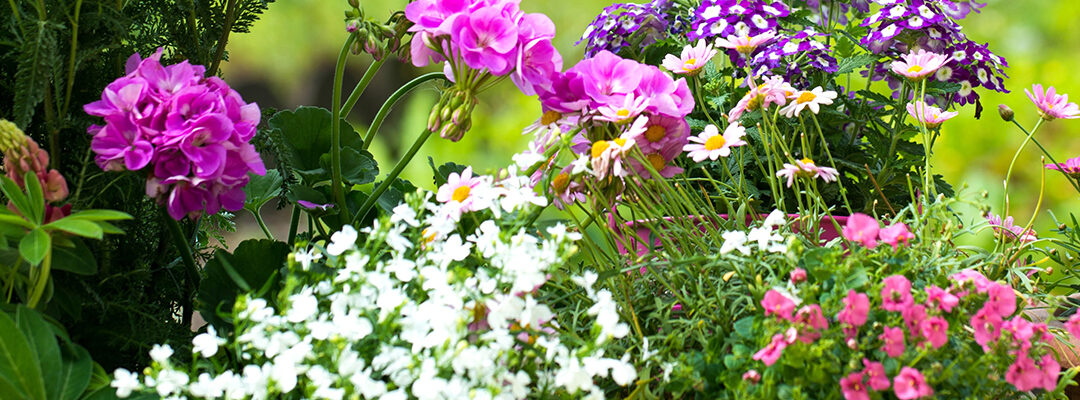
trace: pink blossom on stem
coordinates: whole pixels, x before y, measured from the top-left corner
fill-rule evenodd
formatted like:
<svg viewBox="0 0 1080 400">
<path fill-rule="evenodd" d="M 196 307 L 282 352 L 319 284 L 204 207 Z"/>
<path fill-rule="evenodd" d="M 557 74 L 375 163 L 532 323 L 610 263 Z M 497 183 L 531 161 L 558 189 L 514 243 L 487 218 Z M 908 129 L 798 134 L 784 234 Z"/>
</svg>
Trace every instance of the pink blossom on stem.
<svg viewBox="0 0 1080 400">
<path fill-rule="evenodd" d="M 747 55 L 753 53 L 756 48 L 770 41 L 776 35 L 772 31 L 768 31 L 754 36 L 745 35 L 739 36 L 733 35 L 729 35 L 726 39 L 722 38 L 717 38 L 715 43 L 717 47 L 732 49 L 742 54 Z"/>
<path fill-rule="evenodd" d="M 747 111 L 756 111 L 762 108 L 767 108 L 773 104 L 780 106 L 784 106 L 787 102 L 787 94 L 797 92 L 792 86 L 784 81 L 782 77 L 772 77 L 765 79 L 763 83 L 755 87 L 752 87 L 729 113 L 728 119 L 729 123 L 734 123 Z"/>
<path fill-rule="evenodd" d="M 760 381 L 761 377 L 760 373 L 753 369 L 746 371 L 742 376 L 742 379 L 752 384 L 756 384 Z"/>
<path fill-rule="evenodd" d="M 879 337 L 883 342 L 882 350 L 891 357 L 899 357 L 905 352 L 904 336 L 903 329 L 896 327 L 885 327 L 883 332 Z"/>
<path fill-rule="evenodd" d="M 1001 327 L 1003 324 L 1003 320 L 1000 316 L 990 310 L 985 306 L 977 312 L 971 317 L 970 321 L 974 334 L 974 338 L 977 344 L 981 345 L 985 350 L 989 350 L 988 344 L 997 340 L 1001 333 Z"/>
<path fill-rule="evenodd" d="M 1080 313 L 1074 313 L 1064 324 L 1065 328 L 1072 336 L 1076 338 L 1080 338 Z"/>
<path fill-rule="evenodd" d="M 946 112 L 937 107 L 929 105 L 922 101 L 917 101 L 912 103 L 907 103 L 907 108 L 909 115 L 921 124 L 925 124 L 928 129 L 937 129 L 946 121 L 960 114 L 956 112 Z"/>
<path fill-rule="evenodd" d="M 686 45 L 682 51 L 681 56 L 676 56 L 673 54 L 666 55 L 661 65 L 666 69 L 676 74 L 689 75 L 696 75 L 717 53 L 713 46 L 707 45 L 704 39 L 700 39 L 696 45 Z"/>
<path fill-rule="evenodd" d="M 926 308 L 920 304 L 912 304 L 905 306 L 901 312 L 902 317 L 910 335 L 913 339 L 920 336 L 920 325 L 927 317 Z"/>
<path fill-rule="evenodd" d="M 883 279 L 884 285 L 881 291 L 882 303 L 882 307 L 888 311 L 901 311 L 906 307 L 912 304 L 913 300 L 911 293 L 911 285 L 907 278 L 901 275 L 893 275 Z"/>
<path fill-rule="evenodd" d="M 797 284 L 802 282 L 807 279 L 807 273 L 805 269 L 799 268 L 795 268 L 790 274 L 790 283 Z"/>
<path fill-rule="evenodd" d="M 1048 169 L 1057 170 L 1061 171 L 1073 179 L 1080 179 L 1080 157 L 1075 157 L 1067 160 L 1063 163 L 1053 164 L 1047 164 L 1044 166 Z"/>
<path fill-rule="evenodd" d="M 682 149 L 688 153 L 687 155 L 696 162 L 704 161 L 705 159 L 716 160 L 721 157 L 728 157 L 731 153 L 731 148 L 748 144 L 742 139 L 745 134 L 745 130 L 740 124 L 732 124 L 727 127 L 722 136 L 719 132 L 718 128 L 714 125 L 707 125 L 699 136 L 691 136 L 688 143 Z"/>
<path fill-rule="evenodd" d="M 945 290 L 933 285 L 925 288 L 927 295 L 927 303 L 930 305 L 935 306 L 940 310 L 947 313 L 952 311 L 953 308 L 959 304 L 959 298 Z"/>
<path fill-rule="evenodd" d="M 778 360 L 782 353 L 789 343 L 783 334 L 775 334 L 768 345 L 760 350 L 752 356 L 752 359 L 762 361 L 767 366 L 771 366 Z"/>
<path fill-rule="evenodd" d="M 944 55 L 920 49 L 917 52 L 913 51 L 907 54 L 902 55 L 903 61 L 895 61 L 890 65 L 893 72 L 905 77 L 909 80 L 917 82 L 933 74 L 948 62 L 950 58 Z"/>
<path fill-rule="evenodd" d="M 795 323 L 802 325 L 802 329 L 799 330 L 798 339 L 805 343 L 811 343 L 822 335 L 819 331 L 828 329 L 828 322 L 822 312 L 821 307 L 816 303 L 800 308 L 795 317 Z"/>
<path fill-rule="evenodd" d="M 949 325 L 947 321 L 941 317 L 931 317 L 921 321 L 919 328 L 921 334 L 930 344 L 932 348 L 939 348 L 947 342 L 948 338 L 947 333 Z"/>
<path fill-rule="evenodd" d="M 776 177 L 786 177 L 786 187 L 792 187 L 795 177 L 800 177 L 810 179 L 817 177 L 826 182 L 833 182 L 837 181 L 839 173 L 836 169 L 825 167 L 818 167 L 813 160 L 806 158 L 800 160 L 796 160 L 794 164 L 785 163 L 782 169 L 776 172 Z"/>
<path fill-rule="evenodd" d="M 983 307 L 987 309 L 1002 318 L 1006 318 L 1014 313 L 1016 309 L 1016 296 L 1014 291 L 1010 286 L 995 282 L 992 282 L 987 291 L 988 298 Z"/>
<path fill-rule="evenodd" d="M 932 396 L 934 392 L 927 383 L 923 375 L 917 370 L 913 368 L 904 366 L 893 381 L 893 389 L 898 399 L 904 400 L 915 399 Z"/>
<path fill-rule="evenodd" d="M 869 400 L 870 398 L 866 386 L 863 381 L 864 376 L 863 372 L 856 372 L 848 375 L 840 380 L 841 390 L 845 400 Z"/>
<path fill-rule="evenodd" d="M 837 315 L 837 319 L 842 323 L 855 327 L 861 326 L 866 323 L 870 305 L 868 296 L 863 293 L 859 293 L 854 290 L 849 290 L 847 296 L 843 299 L 844 307 Z"/>
<path fill-rule="evenodd" d="M 763 297 L 761 304 L 765 311 L 766 316 L 772 314 L 780 318 L 790 321 L 793 319 L 792 314 L 794 312 L 796 305 L 795 301 L 790 298 L 786 295 L 774 289 L 770 289 Z"/>
<path fill-rule="evenodd" d="M 864 358 L 863 361 L 864 368 L 863 373 L 866 375 L 870 388 L 876 391 L 880 391 L 887 390 L 890 386 L 890 382 L 888 377 L 885 372 L 883 364 L 879 362 L 874 361 Z"/>
<path fill-rule="evenodd" d="M 1040 114 L 1044 120 L 1050 121 L 1056 119 L 1071 119 L 1080 118 L 1080 107 L 1075 103 L 1068 102 L 1068 95 L 1056 93 L 1055 87 L 1051 86 L 1044 91 L 1042 84 L 1034 84 L 1031 91 L 1025 89 L 1025 93 L 1035 104 L 1038 108 Z"/>
<path fill-rule="evenodd" d="M 847 222 L 842 231 L 844 238 L 850 241 L 859 243 L 868 248 L 872 248 L 876 247 L 879 230 L 879 224 L 877 220 L 865 214 L 855 213 L 849 217 Z"/>
<path fill-rule="evenodd" d="M 900 244 L 907 245 L 909 240 L 914 239 L 915 236 L 910 232 L 907 225 L 903 222 L 899 222 L 883 228 L 879 231 L 879 237 L 881 241 L 892 246 L 894 250 L 898 248 Z"/>
</svg>

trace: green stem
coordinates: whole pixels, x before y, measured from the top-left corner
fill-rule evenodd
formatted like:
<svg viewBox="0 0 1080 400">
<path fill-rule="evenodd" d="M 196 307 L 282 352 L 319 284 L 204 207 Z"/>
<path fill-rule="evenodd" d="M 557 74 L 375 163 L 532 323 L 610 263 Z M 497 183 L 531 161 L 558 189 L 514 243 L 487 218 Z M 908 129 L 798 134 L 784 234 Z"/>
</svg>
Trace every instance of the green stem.
<svg viewBox="0 0 1080 400">
<path fill-rule="evenodd" d="M 235 14 L 237 2 L 236 0 L 229 0 L 226 5 L 225 19 L 223 29 L 220 37 L 216 45 L 216 49 L 214 57 L 207 72 L 207 76 L 212 76 L 216 74 L 221 61 L 223 59 L 225 48 L 227 44 L 230 33 L 237 16 Z"/>
<path fill-rule="evenodd" d="M 186 239 L 178 222 L 166 214 L 164 218 L 174 244 L 180 256 L 185 267 L 185 290 L 182 301 L 183 312 L 182 325 L 186 326 L 190 325 L 193 308 L 191 298 L 197 289 L 197 285 L 199 274 L 190 245 Z"/>
<path fill-rule="evenodd" d="M 1037 139 L 1033 137 L 1034 131 L 1030 133 L 1021 125 L 1020 125 L 1015 119 L 1011 121 L 1027 135 L 1031 137 L 1032 142 L 1034 142 L 1052 163 L 1056 165 L 1060 165 L 1056 160 Z M 1058 170 L 1067 178 L 1067 180 L 1080 194 L 1080 184 L 1074 179 L 1068 175 L 1068 173 L 1062 170 Z"/>
<path fill-rule="evenodd" d="M 352 219 L 352 224 L 355 225 L 361 221 L 375 204 L 379 198 L 397 178 L 400 174 L 431 135 L 432 131 L 426 129 L 415 142 L 386 178 L 370 195 L 361 206 L 358 213 Z"/>
<path fill-rule="evenodd" d="M 380 108 L 376 116 L 367 131 L 362 144 L 363 149 L 366 150 L 374 138 L 388 114 L 393 107 L 403 96 L 423 83 L 436 79 L 446 79 L 444 73 L 440 72 L 434 72 L 422 75 L 410 81 L 391 94 Z"/>
<path fill-rule="evenodd" d="M 340 117 L 341 89 L 346 58 L 349 53 L 351 46 L 356 39 L 355 35 L 349 35 L 339 54 L 336 66 L 332 91 L 331 141 L 330 145 L 331 161 L 331 189 L 333 198 L 340 212 L 339 216 L 343 224 L 350 219 L 342 185 L 341 148 Z"/>
<path fill-rule="evenodd" d="M 274 236 L 272 234 L 269 230 L 262 217 L 260 212 L 252 212 L 254 218 L 260 227 L 267 239 L 274 240 Z"/>
<path fill-rule="evenodd" d="M 1009 166 L 1004 182 L 1004 195 L 1002 213 L 1003 211 L 1002 218 L 1008 215 L 1009 202 L 1008 201 L 1008 191 L 1009 183 L 1014 167 L 1019 155 L 1029 142 L 1032 140 L 1035 133 L 1041 125 L 1044 120 L 1040 119 L 1028 134 L 1024 141 L 1014 154 Z"/>
<path fill-rule="evenodd" d="M 68 64 L 68 76 L 64 100 L 62 104 L 61 112 L 65 112 L 69 107 L 75 76 L 75 63 L 78 39 L 79 21 L 81 10 L 82 0 L 77 0 L 75 7 L 74 16 L 71 21 L 72 34 Z"/>
<path fill-rule="evenodd" d="M 298 205 L 294 205 L 293 207 L 287 244 L 291 247 L 294 245 L 301 213 L 300 207 Z"/>
<path fill-rule="evenodd" d="M 341 118 L 347 118 L 354 106 L 366 89 L 378 71 L 388 58 L 382 58 L 384 59 L 374 61 L 365 72 L 361 79 L 357 84 L 344 104 L 339 111 Z"/>
<path fill-rule="evenodd" d="M 36 274 L 36 279 L 32 280 L 34 286 L 33 287 L 29 295 L 29 300 L 26 306 L 36 309 L 46 289 L 50 276 L 52 253 L 51 248 L 46 254 Z M 32 270 L 35 267 L 31 266 Z"/>
</svg>

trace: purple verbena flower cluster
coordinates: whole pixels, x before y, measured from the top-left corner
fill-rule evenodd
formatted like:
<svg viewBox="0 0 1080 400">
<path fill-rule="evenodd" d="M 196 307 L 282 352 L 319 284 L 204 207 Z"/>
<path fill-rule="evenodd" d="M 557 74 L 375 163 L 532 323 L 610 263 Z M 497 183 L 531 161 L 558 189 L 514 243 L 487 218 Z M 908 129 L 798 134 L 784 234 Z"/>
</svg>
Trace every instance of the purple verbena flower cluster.
<svg viewBox="0 0 1080 400">
<path fill-rule="evenodd" d="M 963 105 L 975 102 L 979 98 L 974 88 L 981 87 L 1000 92 L 1008 92 L 1004 85 L 1003 77 L 1007 77 L 1003 69 L 1009 65 L 1004 59 L 992 53 L 986 44 L 978 44 L 967 38 L 953 18 L 966 15 L 973 7 L 982 7 L 980 3 L 975 3 L 944 0 L 873 0 L 883 8 L 866 18 L 861 25 L 870 28 L 867 35 L 860 41 L 874 53 L 895 56 L 906 53 L 917 47 L 921 49 L 951 56 L 950 62 L 938 71 L 935 77 L 938 81 L 958 83 L 961 87 L 951 100 Z M 892 87 L 898 87 L 897 83 L 887 72 L 887 67 L 882 63 L 874 73 L 876 79 L 888 79 Z"/>
<path fill-rule="evenodd" d="M 468 70 L 485 72 L 495 76 L 509 76 L 525 94 L 534 94 L 538 89 L 550 87 L 552 76 L 562 69 L 562 57 L 550 42 L 556 33 L 554 23 L 545 15 L 538 13 L 526 13 L 519 9 L 517 0 L 420 0 L 409 3 L 404 14 L 414 25 L 410 30 L 414 35 L 411 45 L 412 62 L 417 66 L 426 66 L 430 62 L 446 62 L 447 77 L 464 85 L 480 85 L 488 74 L 471 74 Z"/>
<path fill-rule="evenodd" d="M 870 0 L 855 0 L 843 2 L 830 1 L 823 5 L 821 0 L 805 0 L 808 8 L 814 12 L 815 22 L 824 22 L 820 25 L 828 25 L 831 18 L 836 17 L 836 22 L 842 25 L 847 25 L 848 21 L 847 15 L 850 9 L 853 8 L 861 13 L 865 13 L 869 12 L 870 6 Z M 838 6 L 838 10 L 834 8 Z"/>
<path fill-rule="evenodd" d="M 160 61 L 162 53 L 161 49 L 144 60 L 137 53 L 127 61 L 127 75 L 110 83 L 103 92 L 101 100 L 85 105 L 84 109 L 88 114 L 105 118 L 105 125 L 91 125 L 87 131 L 92 135 L 91 148 L 96 155 L 95 162 L 103 169 L 113 171 L 137 171 L 147 169 L 146 194 L 165 204 L 170 217 L 178 220 L 186 216 L 194 218 L 204 213 L 216 213 L 222 209 L 233 211 L 242 209 L 245 198 L 243 188 L 249 181 L 248 173 L 265 174 L 265 167 L 251 140 L 260 121 L 260 109 L 256 103 L 245 103 L 239 94 L 218 77 L 205 77 L 205 67 L 184 62 L 164 67 Z"/>
<path fill-rule="evenodd" d="M 755 76 L 775 75 L 784 77 L 786 82 L 797 83 L 803 81 L 809 69 L 832 73 L 838 70 L 837 60 L 829 54 L 828 46 L 813 37 L 828 36 L 808 29 L 789 36 L 781 36 L 757 53 L 750 61 Z"/>
<path fill-rule="evenodd" d="M 655 43 L 664 37 L 673 28 L 677 30 L 685 26 L 683 22 L 676 18 L 669 19 L 667 12 L 670 6 L 671 0 L 654 0 L 648 3 L 641 4 L 629 3 L 617 3 L 603 9 L 600 13 L 586 29 L 582 36 L 574 45 L 586 42 L 585 57 L 591 57 L 605 50 L 617 54 L 623 49 L 634 44 L 640 49 Z"/>
<path fill-rule="evenodd" d="M 783 2 L 777 1 L 773 2 L 764 0 L 704 0 L 697 10 L 688 37 L 692 43 L 699 39 L 707 39 L 715 37 L 725 38 L 730 35 L 743 36 L 754 36 L 765 32 L 777 30 L 778 18 L 788 17 L 790 10 Z"/>
</svg>

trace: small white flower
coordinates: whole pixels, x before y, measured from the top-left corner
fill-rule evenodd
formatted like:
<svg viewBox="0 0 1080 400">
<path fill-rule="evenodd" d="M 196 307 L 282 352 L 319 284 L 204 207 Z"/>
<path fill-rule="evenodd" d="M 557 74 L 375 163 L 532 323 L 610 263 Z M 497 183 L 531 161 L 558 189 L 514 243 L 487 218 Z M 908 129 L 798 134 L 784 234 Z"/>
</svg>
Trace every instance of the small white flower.
<svg viewBox="0 0 1080 400">
<path fill-rule="evenodd" d="M 172 348 L 167 344 L 163 345 L 155 344 L 150 351 L 149 354 L 152 360 L 161 364 L 167 364 L 169 359 L 174 352 Z"/>
<path fill-rule="evenodd" d="M 306 290 L 300 293 L 289 296 L 290 306 L 286 318 L 289 322 L 298 323 L 308 320 L 318 312 L 318 301 L 310 292 L 310 290 Z"/>
<path fill-rule="evenodd" d="M 780 226 L 782 226 L 785 222 L 786 215 L 781 211 L 777 209 L 772 211 L 764 220 L 762 226 L 769 228 L 774 228 Z"/>
<path fill-rule="evenodd" d="M 327 253 L 333 256 L 337 256 L 342 254 L 355 245 L 355 243 L 358 238 L 358 232 L 350 225 L 344 225 L 341 231 L 334 233 L 331 237 L 331 243 L 326 246 Z"/>
<path fill-rule="evenodd" d="M 746 244 L 748 239 L 746 233 L 741 231 L 732 231 L 721 234 L 724 241 L 719 252 L 722 254 L 727 254 L 734 250 L 737 250 L 744 255 L 750 255 L 750 249 Z"/>
<path fill-rule="evenodd" d="M 178 393 L 189 383 L 189 378 L 186 373 L 175 370 L 165 369 L 160 372 L 154 381 L 154 385 L 157 392 L 160 396 L 166 396 L 174 393 Z"/>
<path fill-rule="evenodd" d="M 305 271 L 309 269 L 310 265 L 314 262 L 322 258 L 324 256 L 314 248 L 306 248 L 308 249 L 300 250 L 294 253 L 294 260 L 301 265 L 301 268 Z"/>
<path fill-rule="evenodd" d="M 416 218 L 417 214 L 415 210 L 406 203 L 402 203 L 393 208 L 390 220 L 391 224 L 395 224 L 399 222 L 404 222 L 410 226 L 417 227 L 421 224 Z"/>
<path fill-rule="evenodd" d="M 110 384 L 111 387 L 115 388 L 117 397 L 122 398 L 127 398 L 135 390 L 141 388 L 141 386 L 138 375 L 131 372 L 123 368 L 119 368 L 114 371 L 114 378 Z"/>
<path fill-rule="evenodd" d="M 207 332 L 198 335 L 192 340 L 193 346 L 192 350 L 194 354 L 200 354 L 205 358 L 212 357 L 217 351 L 219 347 L 227 343 L 226 339 L 218 337 L 214 328 L 212 325 L 207 325 Z"/>
</svg>

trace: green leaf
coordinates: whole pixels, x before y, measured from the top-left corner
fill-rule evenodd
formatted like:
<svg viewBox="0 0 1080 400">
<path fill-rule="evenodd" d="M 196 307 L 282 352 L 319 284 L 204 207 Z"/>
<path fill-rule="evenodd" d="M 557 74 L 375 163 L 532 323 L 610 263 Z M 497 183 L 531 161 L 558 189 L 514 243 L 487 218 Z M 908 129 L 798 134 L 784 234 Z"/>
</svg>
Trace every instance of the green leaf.
<svg viewBox="0 0 1080 400">
<path fill-rule="evenodd" d="M 92 210 L 85 210 L 76 212 L 65 218 L 68 219 L 83 219 L 93 221 L 127 220 L 132 219 L 132 216 L 126 213 L 118 211 L 101 209 L 94 209 Z"/>
<path fill-rule="evenodd" d="M 0 394 L 11 391 L 18 395 L 4 398 L 46 400 L 44 383 L 42 379 L 41 370 L 30 344 L 10 316 L 6 313 L 0 312 L 0 381 L 6 381 L 6 383 L 0 383 Z"/>
<path fill-rule="evenodd" d="M 283 182 L 283 178 L 277 169 L 266 170 L 266 174 L 261 176 L 249 173 L 250 181 L 244 188 L 246 196 L 244 208 L 254 213 L 258 213 L 262 206 L 280 194 Z"/>
<path fill-rule="evenodd" d="M 24 183 L 28 197 L 29 206 L 32 210 L 31 222 L 39 224 L 43 222 L 44 218 L 45 203 L 44 194 L 39 180 L 33 171 L 27 171 L 24 177 Z"/>
<path fill-rule="evenodd" d="M 23 258 L 27 260 L 32 265 L 37 266 L 45 257 L 50 250 L 51 246 L 51 238 L 47 232 L 40 228 L 31 231 L 21 239 L 19 246 L 19 251 Z"/>
<path fill-rule="evenodd" d="M 734 332 L 740 337 L 746 339 L 750 339 L 754 338 L 753 326 L 754 318 L 753 316 L 749 316 L 741 319 L 737 321 L 733 324 Z"/>
<path fill-rule="evenodd" d="M 30 205 L 30 202 L 26 195 L 16 182 L 6 176 L 0 176 L 0 190 L 15 206 L 17 211 L 24 216 L 31 216 L 33 209 Z"/>
<path fill-rule="evenodd" d="M 97 273 L 98 265 L 94 255 L 82 240 L 76 238 L 72 238 L 75 247 L 59 246 L 55 246 L 53 249 L 52 270 L 58 270 L 65 271 L 81 275 L 92 275 Z"/>
<path fill-rule="evenodd" d="M 839 61 L 838 66 L 837 75 L 849 73 L 861 68 L 869 65 L 878 59 L 878 56 L 870 54 L 861 54 L 850 58 L 846 58 Z"/>
<path fill-rule="evenodd" d="M 79 236 L 101 240 L 103 236 L 103 230 L 98 224 L 92 221 L 81 219 L 74 219 L 64 218 L 43 226 L 44 229 L 58 230 Z"/>
<path fill-rule="evenodd" d="M 15 317 L 16 325 L 27 340 L 37 362 L 40 367 L 42 382 L 46 383 L 45 388 L 48 399 L 53 400 L 58 399 L 58 395 L 55 391 L 55 383 L 60 379 L 61 361 L 60 349 L 57 343 L 56 336 L 39 313 L 21 305 L 16 308 Z"/>
<path fill-rule="evenodd" d="M 446 163 L 438 167 L 435 166 L 433 158 L 429 157 L 429 164 L 434 174 L 435 187 L 441 186 L 447 183 L 448 178 L 451 173 L 461 173 L 467 166 L 462 165 L 451 162 Z"/>
<path fill-rule="evenodd" d="M 280 111 L 267 121 L 271 129 L 280 131 L 287 148 L 283 155 L 287 156 L 296 171 L 311 184 L 328 179 L 328 171 L 324 169 L 320 161 L 321 156 L 329 152 L 331 139 L 331 120 L 332 116 L 329 110 L 317 107 L 302 106 L 294 110 Z M 351 148 L 360 149 L 362 145 L 362 140 L 349 124 L 342 120 L 340 130 L 341 144 L 343 148 Z"/>
<path fill-rule="evenodd" d="M 378 165 L 369 152 L 352 148 L 344 148 L 342 151 L 342 177 L 345 182 L 355 185 L 361 185 L 373 182 L 378 175 L 379 171 Z"/>
<path fill-rule="evenodd" d="M 260 288 L 266 285 L 279 269 L 283 267 L 290 249 L 285 243 L 271 240 L 256 240 L 252 239 L 240 243 L 232 254 L 219 250 L 211 260 L 207 262 L 204 269 L 206 275 L 200 284 L 198 296 L 198 308 L 203 317 L 222 331 L 232 330 L 218 314 L 218 310 L 228 313 L 232 308 L 238 294 L 247 290 L 243 287 Z M 280 282 L 273 282 L 275 287 Z M 276 293 L 275 289 L 268 293 Z"/>
<path fill-rule="evenodd" d="M 93 363 L 90 353 L 84 348 L 76 344 L 64 347 L 69 350 L 64 353 L 63 364 L 59 373 L 59 378 L 55 385 L 58 389 L 54 391 L 58 394 L 57 400 L 73 400 L 77 399 L 85 392 L 89 385 L 93 371 Z M 50 390 L 50 399 L 52 392 Z"/>
</svg>

